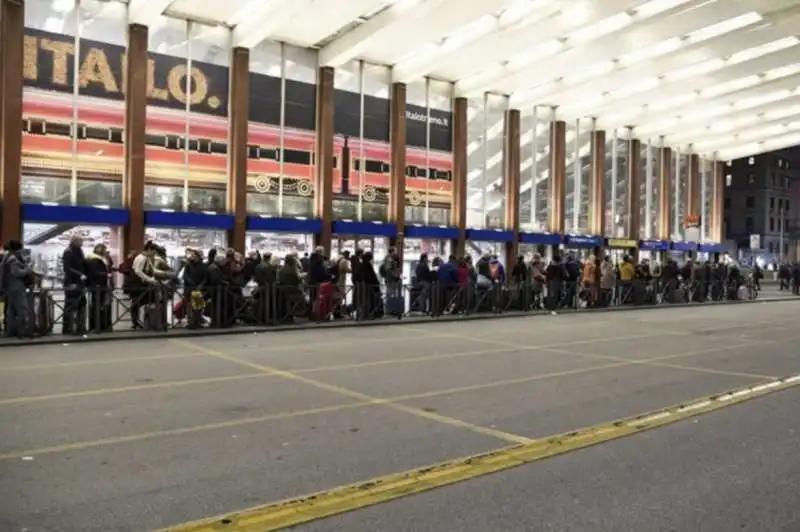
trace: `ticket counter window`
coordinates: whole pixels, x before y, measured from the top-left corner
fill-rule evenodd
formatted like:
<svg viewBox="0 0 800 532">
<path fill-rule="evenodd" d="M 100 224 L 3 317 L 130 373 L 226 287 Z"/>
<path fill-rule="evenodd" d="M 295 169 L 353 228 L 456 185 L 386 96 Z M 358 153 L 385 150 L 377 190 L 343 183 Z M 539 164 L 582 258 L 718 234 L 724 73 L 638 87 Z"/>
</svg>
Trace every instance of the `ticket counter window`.
<svg viewBox="0 0 800 532">
<path fill-rule="evenodd" d="M 103 244 L 109 252 L 114 265 L 120 265 L 120 227 L 87 226 L 63 224 L 25 223 L 23 229 L 23 245 L 30 259 L 35 271 L 41 275 L 42 285 L 46 287 L 61 288 L 63 284 L 63 275 L 62 256 L 73 237 L 80 237 L 83 242 L 82 248 L 85 256 L 91 254 L 97 245 Z"/>
<path fill-rule="evenodd" d="M 286 255 L 293 253 L 302 258 L 304 255 L 309 254 L 313 251 L 314 243 L 314 236 L 310 234 L 276 233 L 272 232 L 248 232 L 246 236 L 246 252 L 258 251 L 262 256 L 267 253 L 271 253 L 278 261 L 282 261 Z"/>
<path fill-rule="evenodd" d="M 169 265 L 177 271 L 180 266 L 180 261 L 185 255 L 186 248 L 192 248 L 198 250 L 205 259 L 211 249 L 223 249 L 227 247 L 227 236 L 225 232 L 205 229 L 191 229 L 161 228 L 147 227 L 146 232 L 146 240 L 151 241 L 165 249 Z"/>
<path fill-rule="evenodd" d="M 499 261 L 505 266 L 505 247 L 503 242 L 488 242 L 468 240 L 466 243 L 467 253 L 472 260 L 474 265 L 482 256 L 487 254 L 491 256 L 496 256 Z"/>
<path fill-rule="evenodd" d="M 403 265 L 403 279 L 405 283 L 410 283 L 415 274 L 416 267 L 420 257 L 423 253 L 427 255 L 430 263 L 438 257 L 444 261 L 448 260 L 451 253 L 451 242 L 447 240 L 408 238 L 404 240 Z"/>
</svg>

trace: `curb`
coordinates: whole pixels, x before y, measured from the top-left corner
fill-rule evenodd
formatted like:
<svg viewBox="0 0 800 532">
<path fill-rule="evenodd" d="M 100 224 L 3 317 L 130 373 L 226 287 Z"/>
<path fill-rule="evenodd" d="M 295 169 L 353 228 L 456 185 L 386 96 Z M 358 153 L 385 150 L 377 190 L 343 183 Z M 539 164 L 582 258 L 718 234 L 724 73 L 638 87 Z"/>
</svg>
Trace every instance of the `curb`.
<svg viewBox="0 0 800 532">
<path fill-rule="evenodd" d="M 198 330 L 172 329 L 166 333 L 152 332 L 121 333 L 81 337 L 48 336 L 27 341 L 0 340 L 0 350 L 11 347 L 129 341 L 130 340 L 165 340 L 187 338 L 285 332 L 310 330 L 339 329 L 358 327 L 394 326 L 459 322 L 481 320 L 523 318 L 535 318 L 551 315 L 547 312 L 531 312 L 514 311 L 505 313 L 495 313 L 449 316 L 437 318 L 421 318 L 412 317 L 398 320 L 386 319 L 370 321 L 348 321 L 321 323 L 309 322 L 294 325 L 274 326 L 246 326 L 227 329 L 202 329 Z M 558 312 L 557 316 L 574 316 L 588 314 L 639 311 L 652 311 L 668 309 L 699 308 L 766 303 L 800 302 L 800 298 L 782 297 L 778 298 L 759 299 L 750 301 L 689 303 L 615 307 L 595 309 L 569 309 Z"/>
</svg>

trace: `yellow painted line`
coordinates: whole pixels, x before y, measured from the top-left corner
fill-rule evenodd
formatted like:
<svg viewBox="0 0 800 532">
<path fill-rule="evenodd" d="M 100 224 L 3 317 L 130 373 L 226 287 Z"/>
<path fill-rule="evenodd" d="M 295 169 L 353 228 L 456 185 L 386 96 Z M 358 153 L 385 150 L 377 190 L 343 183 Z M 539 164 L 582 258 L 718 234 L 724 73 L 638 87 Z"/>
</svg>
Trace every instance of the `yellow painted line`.
<svg viewBox="0 0 800 532">
<path fill-rule="evenodd" d="M 598 360 L 618 361 L 621 362 L 626 361 L 641 366 L 658 367 L 702 373 L 758 379 L 765 380 L 778 378 L 778 376 L 753 373 L 732 371 L 668 363 L 661 361 L 712 353 L 730 350 L 731 346 L 712 348 L 689 352 L 685 352 L 646 359 L 632 359 L 607 355 L 599 355 L 552 348 L 541 348 L 549 352 L 575 356 Z M 751 344 L 735 344 L 736 348 L 749 347 Z"/>
<path fill-rule="evenodd" d="M 197 357 L 197 353 L 189 353 L 185 354 L 168 354 L 138 357 L 121 357 L 96 359 L 78 360 L 63 362 L 22 365 L 0 367 L 0 373 L 17 371 L 51 369 L 57 369 L 84 366 L 121 364 L 126 363 L 135 363 L 145 361 L 176 359 L 191 357 Z"/>
<path fill-rule="evenodd" d="M 266 532 L 280 530 L 407 496 L 509 469 L 667 425 L 772 393 L 800 385 L 800 375 L 734 390 L 627 418 L 492 451 L 381 477 L 354 484 L 206 519 L 168 527 L 162 532 Z"/>
<path fill-rule="evenodd" d="M 169 381 L 157 383 L 83 390 L 53 394 L 29 396 L 22 396 L 4 399 L 0 399 L 0 406 L 12 405 L 29 403 L 52 400 L 57 400 L 105 395 L 165 388 L 227 382 L 266 377 L 267 375 L 263 373 L 251 373 L 229 376 Z"/>
<path fill-rule="evenodd" d="M 329 392 L 372 405 L 379 405 L 415 416 L 447 425 L 465 429 L 477 433 L 497 438 L 509 442 L 521 443 L 530 441 L 530 439 L 522 436 L 486 427 L 479 426 L 468 422 L 403 404 L 396 403 L 386 399 L 378 398 L 350 389 L 311 378 L 292 372 L 259 364 L 217 351 L 186 340 L 175 340 L 175 342 L 191 347 L 212 357 L 268 374 L 273 375 Z"/>
</svg>

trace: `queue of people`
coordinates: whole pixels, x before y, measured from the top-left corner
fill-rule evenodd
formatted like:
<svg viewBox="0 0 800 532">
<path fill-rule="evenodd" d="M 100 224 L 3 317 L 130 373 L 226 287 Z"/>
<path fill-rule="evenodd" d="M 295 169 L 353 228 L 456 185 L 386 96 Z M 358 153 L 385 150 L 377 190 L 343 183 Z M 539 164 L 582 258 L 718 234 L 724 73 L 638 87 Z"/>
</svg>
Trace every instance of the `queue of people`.
<svg viewBox="0 0 800 532">
<path fill-rule="evenodd" d="M 73 237 L 62 255 L 63 301 L 36 287 L 38 277 L 19 242 L 8 242 L 0 265 L 0 285 L 5 309 L 3 327 L 6 336 L 27 337 L 54 332 L 57 310 L 61 310 L 61 334 L 80 336 L 117 330 L 128 321 L 131 329 L 163 331 L 177 324 L 193 329 L 289 323 L 301 318 L 322 321 L 342 319 L 370 320 L 390 316 L 400 319 L 410 313 L 434 316 L 515 310 L 557 310 L 571 308 L 752 298 L 754 288 L 736 266 L 688 261 L 680 267 L 673 259 L 660 265 L 645 259 L 635 264 L 628 255 L 615 264 L 610 257 L 578 259 L 571 254 L 556 254 L 547 262 L 537 253 L 529 261 L 520 256 L 508 273 L 497 255 L 485 254 L 475 261 L 469 256 L 430 257 L 422 253 L 408 287 L 404 286 L 401 259 L 393 247 L 379 265 L 371 252 L 359 249 L 331 259 L 321 247 L 302 257 L 291 253 L 280 259 L 269 252 L 244 254 L 231 249 L 203 252 L 188 248 L 180 262 L 169 261 L 165 248 L 151 241 L 116 265 L 103 244 L 86 253 L 80 237 Z M 800 265 L 792 267 L 791 288 L 800 295 Z"/>
</svg>

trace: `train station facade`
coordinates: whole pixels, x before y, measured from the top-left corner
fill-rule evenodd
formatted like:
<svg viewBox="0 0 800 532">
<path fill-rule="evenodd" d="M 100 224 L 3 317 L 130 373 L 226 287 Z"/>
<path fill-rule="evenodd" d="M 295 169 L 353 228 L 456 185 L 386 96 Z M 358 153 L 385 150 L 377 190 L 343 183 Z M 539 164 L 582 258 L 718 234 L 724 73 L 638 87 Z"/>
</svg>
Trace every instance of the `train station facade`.
<svg viewBox="0 0 800 532">
<path fill-rule="evenodd" d="M 247 39 L 245 22 L 232 26 L 161 14 L 142 15 L 149 3 L 100 1 L 2 0 L 2 107 L 2 239 L 41 243 L 78 227 L 111 227 L 111 244 L 122 256 L 137 248 L 156 231 L 178 230 L 191 236 L 187 244 L 249 248 L 287 236 L 287 247 L 319 245 L 334 254 L 349 245 L 389 245 L 415 239 L 424 243 L 405 250 L 426 250 L 429 245 L 463 256 L 470 248 L 491 249 L 512 260 L 531 246 L 565 245 L 667 250 L 670 241 L 691 250 L 720 251 L 723 234 L 723 204 L 727 156 L 740 154 L 717 141 L 687 139 L 677 142 L 648 125 L 618 125 L 590 112 L 577 118 L 569 107 L 469 89 L 469 83 L 449 81 L 371 62 L 357 56 L 331 61 L 343 37 L 313 49 L 268 39 Z M 697 128 L 711 128 L 699 118 Z M 209 242 L 200 233 L 216 234 Z"/>
</svg>

